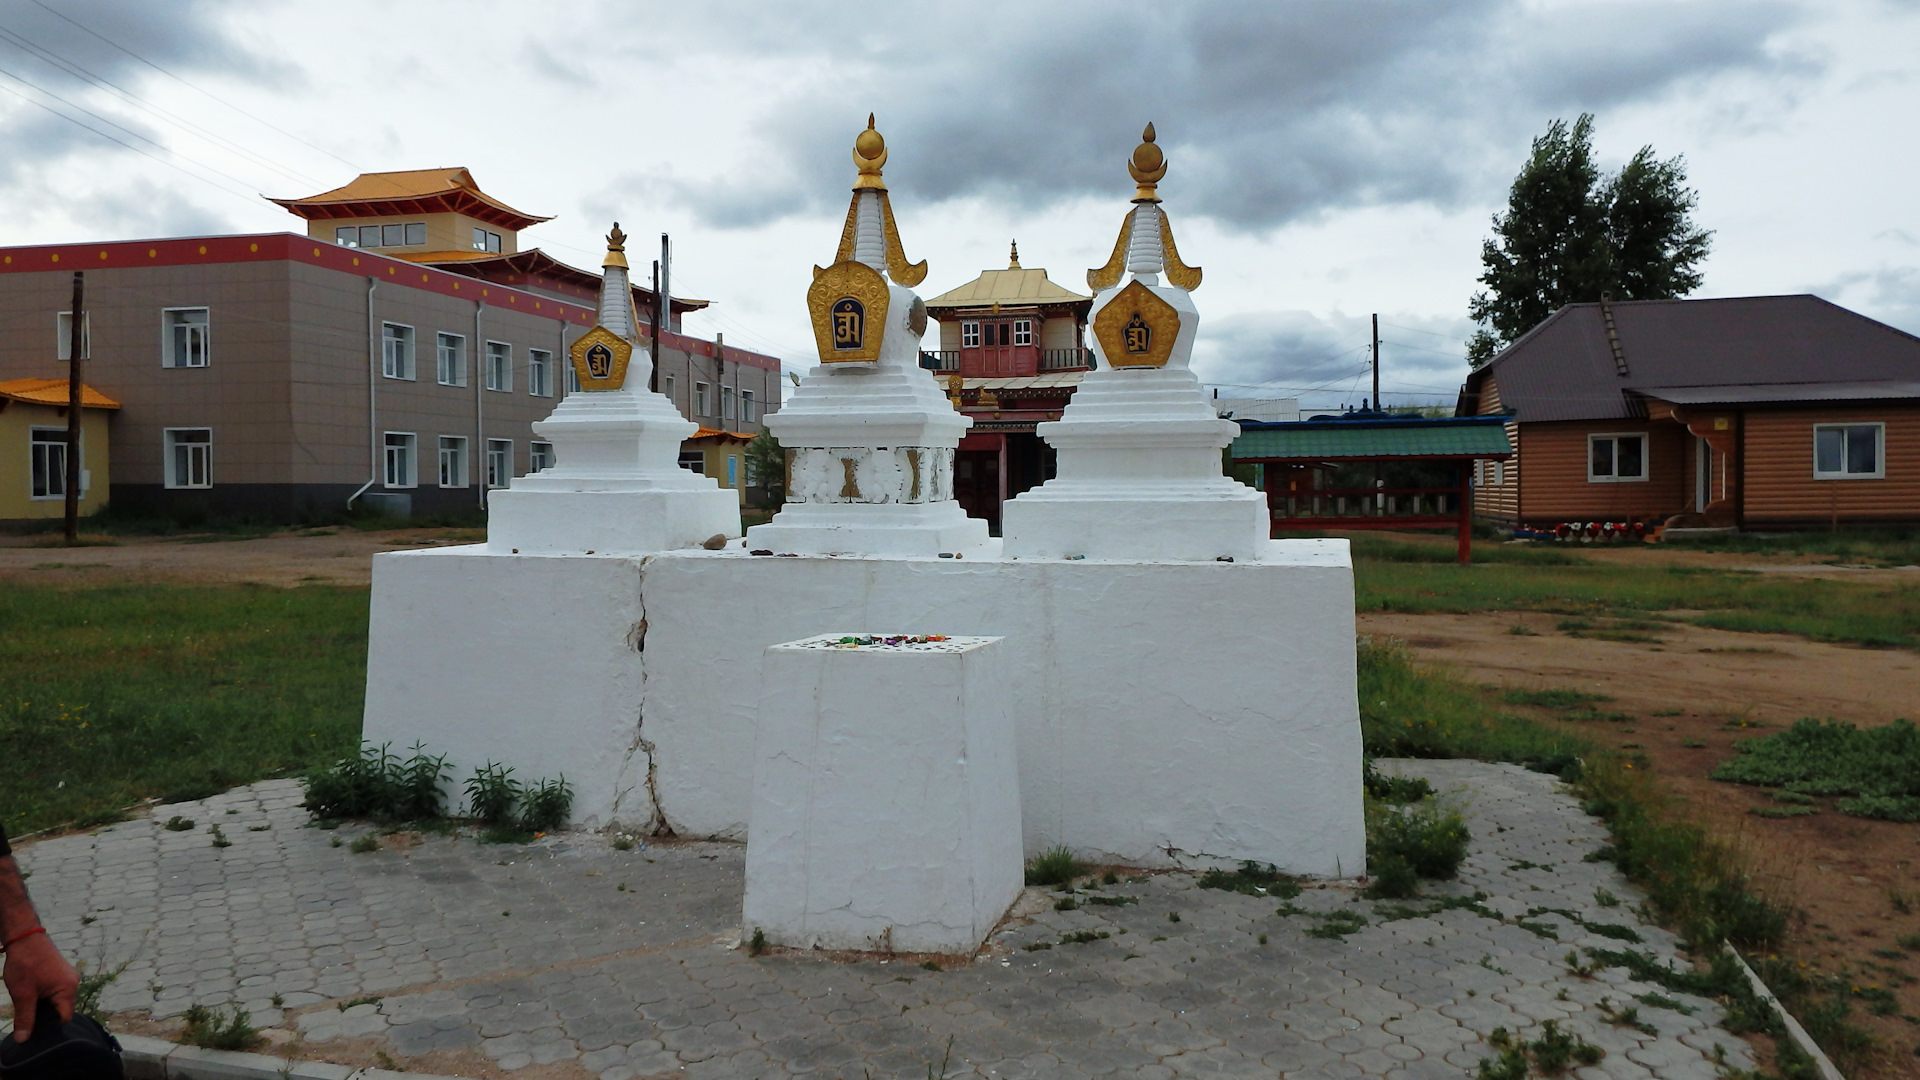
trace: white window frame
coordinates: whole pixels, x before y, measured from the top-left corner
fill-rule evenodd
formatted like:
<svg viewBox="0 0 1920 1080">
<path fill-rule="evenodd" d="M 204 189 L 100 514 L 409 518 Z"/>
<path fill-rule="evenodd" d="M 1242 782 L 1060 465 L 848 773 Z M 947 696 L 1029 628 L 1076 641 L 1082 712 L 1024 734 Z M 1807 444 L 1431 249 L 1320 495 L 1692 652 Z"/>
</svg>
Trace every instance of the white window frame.
<svg viewBox="0 0 1920 1080">
<path fill-rule="evenodd" d="M 1029 319 L 1018 319 L 1013 322 L 1013 345 L 1018 346 L 1031 346 L 1033 342 L 1033 321 Z"/>
<path fill-rule="evenodd" d="M 669 374 L 661 377 L 662 394 L 671 402 L 675 400 L 675 387 L 676 383 L 675 376 Z"/>
<path fill-rule="evenodd" d="M 467 365 L 467 339 L 464 335 L 441 331 L 436 333 L 436 379 L 441 386 L 464 387 L 468 385 Z"/>
<path fill-rule="evenodd" d="M 464 488 L 468 486 L 469 471 L 467 457 L 468 439 L 464 436 L 443 436 L 438 436 L 438 486 L 442 488 Z"/>
<path fill-rule="evenodd" d="M 549 350 L 529 348 L 527 368 L 528 376 L 528 392 L 530 396 L 541 397 L 553 397 L 552 385 L 553 353 Z"/>
<path fill-rule="evenodd" d="M 70 329 L 71 311 L 56 312 L 55 326 L 56 338 L 56 359 L 62 361 L 70 361 L 71 334 Z M 83 314 L 81 333 L 82 360 L 90 358 L 91 311 Z"/>
<path fill-rule="evenodd" d="M 204 489 L 213 487 L 211 459 L 212 428 L 207 427 L 163 428 L 163 461 L 164 487 L 168 489 Z M 179 459 L 181 449 L 187 450 L 188 463 L 183 478 Z M 190 434 L 205 434 L 205 439 L 184 442 L 178 437 Z M 199 460 L 196 466 L 191 459 L 197 456 Z M 197 483 L 193 474 L 199 473 Z"/>
<path fill-rule="evenodd" d="M 571 394 L 579 391 L 580 387 L 577 370 L 569 357 L 563 364 L 565 394 Z"/>
<path fill-rule="evenodd" d="M 1588 474 L 1587 478 L 1589 483 L 1624 483 L 1645 482 L 1650 479 L 1649 438 L 1646 432 L 1602 432 L 1588 434 L 1586 460 Z M 1618 476 L 1619 456 L 1618 440 L 1630 438 L 1639 440 L 1641 447 L 1640 474 L 1635 476 Z M 1595 441 L 1604 439 L 1614 441 L 1611 465 L 1614 475 L 1600 475 L 1593 472 Z"/>
<path fill-rule="evenodd" d="M 497 392 L 511 393 L 513 389 L 512 344 L 508 342 L 489 340 L 486 344 L 485 367 L 485 381 L 487 390 Z M 496 360 L 502 361 L 496 370 Z"/>
<path fill-rule="evenodd" d="M 1876 480 L 1885 478 L 1886 456 L 1885 424 L 1881 422 L 1837 422 L 1813 424 L 1813 478 L 1817 480 Z M 1875 470 L 1871 472 L 1847 472 L 1849 438 L 1844 434 L 1849 430 L 1873 428 Z M 1841 460 L 1842 469 L 1838 471 L 1822 471 L 1819 466 L 1819 441 L 1822 431 L 1842 431 Z"/>
<path fill-rule="evenodd" d="M 551 443 L 537 440 L 529 442 L 529 474 L 536 473 L 552 467 L 554 463 L 553 447 Z"/>
<path fill-rule="evenodd" d="M 705 382 L 696 382 L 694 388 L 694 416 L 703 417 L 709 415 L 707 411 L 709 384 Z"/>
<path fill-rule="evenodd" d="M 488 438 L 486 449 L 486 481 L 488 488 L 508 488 L 513 477 L 514 461 L 513 439 Z"/>
<path fill-rule="evenodd" d="M 357 249 L 360 247 L 357 226 L 336 226 L 334 242 L 339 246 Z"/>
<path fill-rule="evenodd" d="M 162 308 L 162 368 L 202 368 L 210 366 L 210 308 L 206 306 Z M 185 360 L 176 348 L 175 329 L 188 329 L 184 346 Z M 196 312 L 205 315 L 205 320 L 197 324 L 178 321 L 178 316 Z M 192 332 L 197 326 L 198 334 Z M 196 353 L 196 336 L 198 348 Z"/>
<path fill-rule="evenodd" d="M 733 387 L 723 385 L 720 389 L 722 417 L 723 421 L 732 421 L 736 420 L 735 411 L 735 392 Z"/>
<path fill-rule="evenodd" d="M 68 447 L 66 429 L 31 425 L 28 432 L 29 454 L 29 496 L 32 501 L 64 500 L 65 496 L 66 458 Z M 42 473 L 46 481 L 42 490 L 32 487 L 32 467 L 36 459 L 43 458 L 47 461 Z M 81 446 L 83 495 L 85 482 L 84 462 L 85 449 L 83 436 Z M 44 439 L 35 437 L 43 434 L 54 435 L 58 438 Z M 57 446 L 58 454 L 52 451 Z"/>
<path fill-rule="evenodd" d="M 980 347 L 981 340 L 980 331 L 980 322 L 976 320 L 961 321 L 960 328 L 960 342 L 962 348 L 975 348 Z"/>
<path fill-rule="evenodd" d="M 382 322 L 382 373 L 385 378 L 407 381 L 415 381 L 416 334 L 414 326 L 390 322 Z"/>
<path fill-rule="evenodd" d="M 742 422 L 755 422 L 754 406 L 756 401 L 754 391 L 742 389 L 740 393 L 740 418 Z"/>
<path fill-rule="evenodd" d="M 418 447 L 417 432 L 388 431 L 383 433 L 383 487 L 390 489 L 411 489 L 418 487 Z M 396 461 L 401 467 L 396 475 Z M 404 440 L 396 443 L 396 439 Z"/>
</svg>

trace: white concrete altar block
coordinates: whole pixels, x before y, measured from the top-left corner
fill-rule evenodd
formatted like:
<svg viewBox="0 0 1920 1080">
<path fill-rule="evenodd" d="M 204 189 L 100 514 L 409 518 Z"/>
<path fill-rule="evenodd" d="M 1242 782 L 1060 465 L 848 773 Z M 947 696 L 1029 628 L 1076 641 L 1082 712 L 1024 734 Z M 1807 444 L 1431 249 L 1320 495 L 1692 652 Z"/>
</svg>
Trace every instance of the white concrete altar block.
<svg viewBox="0 0 1920 1080">
<path fill-rule="evenodd" d="M 762 931 L 770 943 L 793 947 L 947 953 L 971 953 L 995 926 L 1025 885 L 1015 723 L 1008 690 L 1008 654 L 999 637 L 964 637 L 917 645 L 838 648 L 836 634 L 770 646 L 764 653 L 747 855 L 744 932 Z"/>
</svg>

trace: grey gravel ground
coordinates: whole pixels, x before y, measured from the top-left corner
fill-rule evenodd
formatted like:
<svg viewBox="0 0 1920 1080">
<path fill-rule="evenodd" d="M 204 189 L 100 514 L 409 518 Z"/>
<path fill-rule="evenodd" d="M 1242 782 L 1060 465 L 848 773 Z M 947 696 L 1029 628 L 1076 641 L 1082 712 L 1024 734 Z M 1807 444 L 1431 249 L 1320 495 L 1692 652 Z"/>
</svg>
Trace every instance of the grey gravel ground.
<svg viewBox="0 0 1920 1080">
<path fill-rule="evenodd" d="M 509 1070 L 566 1060 L 599 1077 L 920 1077 L 952 1047 L 949 1075 L 992 1077 L 1464 1077 L 1493 1052 L 1484 1040 L 1500 1026 L 1531 1038 L 1549 1019 L 1607 1051 L 1577 1078 L 1709 1078 L 1753 1064 L 1747 1043 L 1721 1029 L 1715 1003 L 1672 993 L 1692 1014 L 1637 1004 L 1657 1034 L 1611 1024 L 1601 999 L 1623 1006 L 1651 990 L 1615 968 L 1579 978 L 1562 959 L 1572 947 L 1623 947 L 1574 921 L 1631 926 L 1659 958 L 1677 958 L 1673 936 L 1635 920 L 1638 895 L 1608 864 L 1581 861 L 1606 838 L 1548 776 L 1477 762 L 1421 761 L 1388 766 L 1429 778 L 1464 804 L 1475 841 L 1459 881 L 1425 890 L 1433 897 L 1485 892 L 1487 913 L 1457 909 L 1422 915 L 1361 901 L 1346 883 L 1309 890 L 1291 903 L 1311 914 L 1280 915 L 1276 899 L 1197 888 L 1190 874 L 1154 874 L 1090 894 L 1128 902 L 1054 911 L 1055 895 L 1032 891 L 980 960 L 935 973 L 903 960 L 838 962 L 802 955 L 749 956 L 737 947 L 744 849 L 723 843 L 613 849 L 606 837 L 568 833 L 519 848 L 430 835 L 413 847 L 358 854 L 345 847 L 361 831 L 307 829 L 296 783 L 273 780 L 96 832 L 33 843 L 20 852 L 50 930 L 69 952 L 96 965 L 131 961 L 104 997 L 108 1009 L 174 1017 L 193 1004 L 245 1006 L 259 1025 L 299 1031 L 308 1056 L 324 1059 L 334 1039 L 380 1037 L 399 1059 L 437 1049 L 470 1050 Z M 1364 914 L 1368 924 L 1340 939 L 1309 935 L 1335 909 Z M 196 822 L 192 830 L 166 831 L 162 821 L 176 813 Z M 215 847 L 208 828 L 217 823 L 232 846 Z M 1078 944 L 1061 940 L 1079 931 L 1108 935 Z"/>
</svg>

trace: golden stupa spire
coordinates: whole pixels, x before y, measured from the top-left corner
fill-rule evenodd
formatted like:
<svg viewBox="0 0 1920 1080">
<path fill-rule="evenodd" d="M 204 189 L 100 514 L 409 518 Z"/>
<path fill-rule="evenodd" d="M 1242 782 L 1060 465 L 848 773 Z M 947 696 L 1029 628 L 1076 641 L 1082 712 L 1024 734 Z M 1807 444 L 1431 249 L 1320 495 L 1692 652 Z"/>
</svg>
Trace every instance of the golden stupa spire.
<svg viewBox="0 0 1920 1080">
<path fill-rule="evenodd" d="M 853 259 L 858 237 L 861 200 L 871 191 L 871 197 L 878 200 L 885 253 L 886 272 L 895 283 L 911 288 L 921 283 L 927 274 L 927 262 L 907 263 L 881 171 L 890 155 L 884 138 L 876 129 L 874 114 L 870 113 L 867 126 L 856 138 L 852 153 L 858 172 L 853 188 L 853 194 L 835 262 Z"/>
<path fill-rule="evenodd" d="M 885 191 L 886 186 L 882 178 L 882 169 L 889 157 L 884 138 L 876 129 L 874 114 L 870 113 L 867 128 L 857 136 L 852 154 L 859 173 L 854 185 L 854 190 L 870 189 Z"/>
<path fill-rule="evenodd" d="M 607 254 L 603 262 L 603 267 L 614 266 L 625 268 L 629 266 L 624 254 L 624 245 L 627 237 L 616 221 L 607 237 L 608 249 Z"/>
<path fill-rule="evenodd" d="M 1134 202 L 1159 202 L 1156 192 L 1157 182 L 1165 176 L 1167 169 L 1165 155 L 1155 143 L 1156 135 L 1153 125 L 1150 121 L 1145 127 L 1140 145 L 1134 150 L 1128 164 L 1129 173 L 1138 186 Z"/>
<path fill-rule="evenodd" d="M 1010 249 L 1010 264 L 1008 269 L 1021 269 L 1016 239 L 1011 242 Z"/>
</svg>

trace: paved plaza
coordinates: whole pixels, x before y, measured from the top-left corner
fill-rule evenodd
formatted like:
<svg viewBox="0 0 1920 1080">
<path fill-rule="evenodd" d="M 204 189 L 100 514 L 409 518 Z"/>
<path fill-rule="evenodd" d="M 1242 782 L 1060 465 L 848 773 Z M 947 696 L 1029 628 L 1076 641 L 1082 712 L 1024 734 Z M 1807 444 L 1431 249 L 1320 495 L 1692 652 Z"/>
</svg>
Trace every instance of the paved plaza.
<svg viewBox="0 0 1920 1080">
<path fill-rule="evenodd" d="M 1474 841 L 1459 881 L 1425 888 L 1430 897 L 1486 894 L 1482 910 L 1365 902 L 1346 884 L 1307 889 L 1284 915 L 1276 898 L 1200 888 L 1187 873 L 1141 874 L 1078 896 L 1076 909 L 1055 910 L 1060 893 L 1031 890 L 980 958 L 935 972 L 905 958 L 849 960 L 776 953 L 755 958 L 739 947 L 743 846 L 684 842 L 616 850 L 607 836 L 565 833 L 527 847 L 478 845 L 471 837 L 386 838 L 374 853 L 351 850 L 364 828 L 310 829 L 295 781 L 269 781 L 97 831 L 29 844 L 20 853 L 50 930 L 69 953 L 93 966 L 129 964 L 103 996 L 108 1010 L 175 1018 L 193 1004 L 246 1007 L 257 1025 L 297 1032 L 302 1056 L 325 1060 L 330 1046 L 377 1044 L 400 1062 L 440 1049 L 506 1072 L 542 1065 L 546 1076 L 922 1078 L 950 1052 L 949 1077 L 1470 1077 L 1497 1027 L 1533 1038 L 1549 1019 L 1607 1051 L 1575 1077 L 1711 1078 L 1753 1064 L 1748 1044 L 1719 1028 L 1714 1002 L 1663 991 L 1690 1014 L 1632 1000 L 1657 991 L 1613 967 L 1585 979 L 1567 968 L 1569 949 L 1633 947 L 1677 959 L 1673 937 L 1634 918 L 1638 895 L 1609 864 L 1583 861 L 1606 837 L 1549 776 L 1484 762 L 1393 762 L 1464 802 Z M 1602 999 L 1637 1009 L 1648 1030 L 1612 1024 Z M 1631 926 L 1646 942 L 1631 946 L 1582 925 Z M 177 813 L 195 826 L 170 832 L 163 823 Z"/>
</svg>

